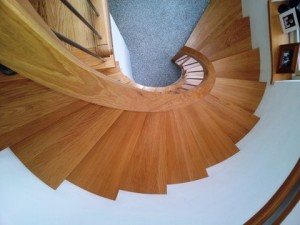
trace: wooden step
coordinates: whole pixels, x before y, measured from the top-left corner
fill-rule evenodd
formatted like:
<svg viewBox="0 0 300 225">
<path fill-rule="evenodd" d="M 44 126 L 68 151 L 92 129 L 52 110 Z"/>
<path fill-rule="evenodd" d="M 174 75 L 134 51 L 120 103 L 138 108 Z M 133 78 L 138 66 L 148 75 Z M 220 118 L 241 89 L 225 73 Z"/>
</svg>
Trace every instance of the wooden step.
<svg viewBox="0 0 300 225">
<path fill-rule="evenodd" d="M 122 111 L 111 109 L 90 104 L 82 109 L 68 116 L 40 132 L 12 146 L 12 150 L 17 156 L 34 174 L 51 187 L 56 189 L 88 153 L 101 137 L 120 115 Z"/>
<path fill-rule="evenodd" d="M 244 18 L 238 19 L 231 24 L 224 32 L 214 38 L 209 40 L 205 47 L 200 50 L 202 54 L 203 54 L 211 60 L 209 61 L 214 61 L 244 52 L 252 49 L 251 39 L 250 20 L 248 16 Z"/>
<path fill-rule="evenodd" d="M 167 132 L 166 131 L 168 124 L 166 119 L 167 113 L 161 112 L 163 113 L 148 113 L 142 130 L 130 161 L 123 174 L 122 181 L 120 185 L 120 189 L 133 192 L 152 194 L 167 194 L 167 173 L 166 154 L 168 143 L 166 139 Z"/>
<path fill-rule="evenodd" d="M 89 103 L 82 101 L 76 101 L 72 103 L 65 106 L 63 106 L 55 111 L 49 113 L 43 116 L 36 118 L 29 122 L 23 125 L 3 134 L 1 134 L 0 139 L 0 150 L 13 145 L 38 132 L 50 126 L 72 113 L 86 106 Z M 14 121 L 14 117 L 9 120 Z M 22 115 L 18 116 L 22 117 Z"/>
<path fill-rule="evenodd" d="M 242 18 L 242 13 L 241 0 L 221 0 L 223 1 L 215 0 L 211 0 L 208 6 L 194 30 L 190 36 L 185 46 L 201 51 L 202 48 L 204 47 L 213 39 L 226 31 L 229 26 L 236 20 Z"/>
<path fill-rule="evenodd" d="M 167 180 L 168 184 L 173 184 L 192 181 L 207 177 L 206 166 L 207 165 L 206 160 L 199 150 L 197 143 L 193 136 L 189 127 L 182 115 L 176 111 L 170 111 L 167 116 L 167 157 Z"/>
<path fill-rule="evenodd" d="M 132 155 L 145 121 L 147 113 L 129 112 L 124 112 L 114 124 L 98 142 L 85 158 L 80 163 L 68 177 L 68 180 L 78 186 L 88 191 L 110 199 L 116 199 L 120 187 L 120 183 L 123 178 L 124 169 L 126 169 Z"/>
<path fill-rule="evenodd" d="M 215 97 L 211 95 L 207 95 L 200 103 L 203 108 L 212 118 L 226 133 L 231 139 L 235 144 L 244 137 L 255 125 L 258 122 L 259 118 L 238 106 L 231 103 L 224 102 Z"/>
<path fill-rule="evenodd" d="M 36 119 L 46 115 L 72 103 L 79 100 L 70 97 L 51 90 L 35 83 L 29 80 L 17 80 L 19 81 L 8 82 L 4 82 L 0 83 L 0 136 L 15 129 L 31 122 Z"/>
<path fill-rule="evenodd" d="M 200 104 L 195 104 L 176 111 L 182 119 L 192 134 L 192 135 L 198 146 L 200 153 L 205 161 L 205 166 L 208 167 L 212 166 L 230 157 L 239 151 L 238 149 L 230 138 L 216 122 L 212 118 L 203 108 Z"/>
<path fill-rule="evenodd" d="M 216 71 L 215 75 L 218 77 L 229 78 L 233 79 L 248 80 L 258 81 L 259 80 L 260 72 L 260 60 L 259 49 L 253 49 L 255 50 L 251 50 L 225 58 L 218 60 L 213 62 L 213 65 Z"/>
<path fill-rule="evenodd" d="M 266 83 L 254 81 L 244 80 L 233 79 L 221 78 L 217 78 L 214 86 L 212 90 L 211 89 L 211 94 L 216 97 L 227 102 L 232 103 L 252 113 L 254 113 L 258 106 L 264 94 Z"/>
</svg>

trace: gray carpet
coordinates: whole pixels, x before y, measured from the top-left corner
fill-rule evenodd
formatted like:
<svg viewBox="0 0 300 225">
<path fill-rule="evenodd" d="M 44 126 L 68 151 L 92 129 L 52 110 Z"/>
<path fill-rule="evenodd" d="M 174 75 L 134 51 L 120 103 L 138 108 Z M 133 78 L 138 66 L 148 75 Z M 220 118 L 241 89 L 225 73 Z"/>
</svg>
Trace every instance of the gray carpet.
<svg viewBox="0 0 300 225">
<path fill-rule="evenodd" d="M 175 64 L 171 62 L 172 58 L 184 45 L 210 0 L 109 0 L 110 11 L 126 43 L 130 53 L 134 80 L 138 83 L 149 86 L 166 86 L 175 82 L 180 76 L 180 70 Z"/>
</svg>

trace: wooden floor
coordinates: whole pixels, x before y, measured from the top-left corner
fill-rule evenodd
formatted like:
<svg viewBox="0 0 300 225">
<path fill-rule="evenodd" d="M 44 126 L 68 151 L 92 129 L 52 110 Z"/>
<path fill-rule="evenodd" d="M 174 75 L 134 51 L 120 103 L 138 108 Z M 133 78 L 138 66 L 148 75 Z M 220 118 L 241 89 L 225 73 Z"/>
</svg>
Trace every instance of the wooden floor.
<svg viewBox="0 0 300 225">
<path fill-rule="evenodd" d="M 39 85 L 19 75 L 9 77 L 0 75 L 0 147 L 4 148 L 9 146 L 24 165 L 45 183 L 55 190 L 65 179 L 86 190 L 109 199 L 116 199 L 120 190 L 149 194 L 167 194 L 167 185 L 197 180 L 208 176 L 206 169 L 229 158 L 239 151 L 236 145 L 255 125 L 259 119 L 254 113 L 262 98 L 266 84 L 259 82 L 260 68 L 259 50 L 251 48 L 249 19 L 241 16 L 241 0 L 226 0 L 222 1 L 213 0 L 185 45 L 207 55 L 215 69 L 216 80 L 211 92 L 193 104 L 180 109 L 157 113 L 125 111 L 99 106 L 66 96 Z M 113 79 L 118 79 L 124 83 L 129 82 L 123 78 L 117 63 L 111 69 L 98 69 Z M 41 12 L 45 10 L 54 13 L 53 9 L 38 5 Z M 56 13 L 62 14 L 67 12 L 61 6 Z M 77 22 L 66 15 L 66 20 L 72 20 L 71 24 Z M 79 41 L 83 38 L 72 33 Z M 62 32 L 70 32 L 62 26 Z M 91 40 L 87 39 L 85 43 L 87 47 Z M 59 4 L 57 0 L 53 0 L 53 4 Z M 57 27 L 55 21 L 50 20 L 53 24 Z M 243 29 L 236 29 L 240 25 Z"/>
</svg>

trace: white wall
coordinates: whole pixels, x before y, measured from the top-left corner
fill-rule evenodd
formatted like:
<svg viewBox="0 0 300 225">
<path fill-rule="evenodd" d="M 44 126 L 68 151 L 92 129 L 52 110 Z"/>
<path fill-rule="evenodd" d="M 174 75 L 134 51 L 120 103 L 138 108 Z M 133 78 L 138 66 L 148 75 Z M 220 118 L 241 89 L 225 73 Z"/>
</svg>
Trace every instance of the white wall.
<svg viewBox="0 0 300 225">
<path fill-rule="evenodd" d="M 123 191 L 120 192 L 117 201 L 112 201 L 99 197 L 80 189 L 68 182 L 64 182 L 55 192 L 33 175 L 22 165 L 9 149 L 0 152 L 0 225 L 83 225 L 101 225 L 151 225 L 155 224 L 164 225 L 190 225 L 201 224 L 206 225 L 223 224 L 238 225 L 242 224 L 259 210 L 269 199 L 280 186 L 294 166 L 300 155 L 299 143 L 300 123 L 299 115 L 300 109 L 300 82 L 280 82 L 273 86 L 268 86 L 262 102 L 256 113 L 261 119 L 251 132 L 237 144 L 241 151 L 229 159 L 215 166 L 208 169 L 209 177 L 198 181 L 175 185 L 169 185 L 167 195 L 147 195 L 131 193 Z M 259 16 L 266 11 L 255 10 L 267 2 L 260 0 L 245 0 L 249 14 Z M 258 34 L 255 38 L 257 46 L 266 51 L 266 36 Z M 262 77 L 269 77 L 270 73 L 266 70 L 262 71 Z M 261 21 L 256 19 L 250 23 L 256 27 Z M 254 31 L 259 32 L 259 28 L 253 28 Z M 266 64 L 268 59 L 263 60 Z M 268 66 L 262 64 L 263 68 Z"/>
<path fill-rule="evenodd" d="M 122 73 L 130 79 L 133 80 L 131 64 L 130 58 L 130 54 L 125 42 L 114 20 L 112 16 L 110 14 L 111 26 L 113 42 L 113 45 L 115 60 L 119 62 Z"/>
</svg>

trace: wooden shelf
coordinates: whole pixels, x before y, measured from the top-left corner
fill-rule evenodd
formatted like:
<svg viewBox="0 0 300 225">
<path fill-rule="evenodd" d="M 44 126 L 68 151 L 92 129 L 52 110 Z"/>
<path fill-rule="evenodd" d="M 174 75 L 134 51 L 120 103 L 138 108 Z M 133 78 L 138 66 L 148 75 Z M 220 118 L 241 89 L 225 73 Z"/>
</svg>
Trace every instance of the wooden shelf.
<svg viewBox="0 0 300 225">
<path fill-rule="evenodd" d="M 274 84 L 275 81 L 284 80 L 291 80 L 292 78 L 292 74 L 290 73 L 276 73 L 278 63 L 279 53 L 279 46 L 285 44 L 289 44 L 289 35 L 285 33 L 282 32 L 282 30 L 279 18 L 279 14 L 277 9 L 279 5 L 286 2 L 287 1 L 273 2 L 270 0 L 268 1 L 269 9 L 269 20 L 270 38 L 271 60 L 272 65 L 272 69 L 271 84 Z"/>
</svg>

